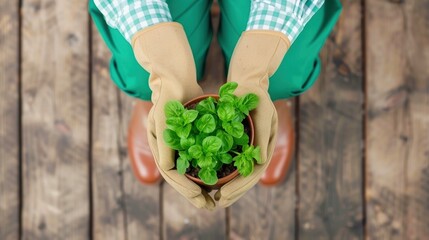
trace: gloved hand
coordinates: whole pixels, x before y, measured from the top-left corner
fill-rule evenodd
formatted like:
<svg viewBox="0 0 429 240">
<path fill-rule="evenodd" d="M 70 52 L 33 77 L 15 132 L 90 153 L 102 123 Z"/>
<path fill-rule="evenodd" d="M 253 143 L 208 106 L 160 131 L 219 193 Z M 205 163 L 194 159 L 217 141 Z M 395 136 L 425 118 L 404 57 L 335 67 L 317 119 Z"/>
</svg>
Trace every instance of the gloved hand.
<svg viewBox="0 0 429 240">
<path fill-rule="evenodd" d="M 193 56 L 189 44 L 182 26 L 178 23 L 169 22 L 171 23 L 160 23 L 144 29 L 134 35 L 132 41 L 133 50 L 136 58 L 140 65 L 150 73 L 149 81 L 149 85 L 152 91 L 152 98 L 153 106 L 148 117 L 148 141 L 158 168 L 161 174 L 167 182 L 194 205 L 199 208 L 213 209 L 215 206 L 213 199 L 199 186 L 173 169 L 175 165 L 175 152 L 164 143 L 163 132 L 166 128 L 164 109 L 165 103 L 171 100 L 177 100 L 183 103 L 195 97 L 202 95 L 202 90 L 196 80 L 196 71 Z"/>
<path fill-rule="evenodd" d="M 255 166 L 254 171 L 250 176 L 245 177 L 239 176 L 230 182 L 224 185 L 215 195 L 215 199 L 219 201 L 219 206 L 224 207 L 228 207 L 236 201 L 258 182 L 268 165 L 271 159 L 274 150 L 277 132 L 277 113 L 268 93 L 269 77 L 275 73 L 290 45 L 287 36 L 280 32 L 264 30 L 251 30 L 243 33 L 236 46 L 229 66 L 228 81 L 238 82 L 238 87 L 235 92 L 239 96 L 248 93 L 254 93 L 259 96 L 260 101 L 258 107 L 250 113 L 254 123 L 255 131 L 255 146 L 260 146 L 261 150 L 261 154 L 262 164 Z"/>
</svg>

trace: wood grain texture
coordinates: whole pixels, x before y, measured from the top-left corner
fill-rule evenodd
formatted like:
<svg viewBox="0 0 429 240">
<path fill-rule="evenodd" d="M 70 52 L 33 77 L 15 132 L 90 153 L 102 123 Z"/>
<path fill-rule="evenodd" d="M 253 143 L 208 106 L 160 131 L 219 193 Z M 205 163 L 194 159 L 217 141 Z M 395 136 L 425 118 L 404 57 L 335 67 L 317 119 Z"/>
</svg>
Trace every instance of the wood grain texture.
<svg viewBox="0 0 429 240">
<path fill-rule="evenodd" d="M 193 239 L 218 240 L 227 239 L 226 232 L 226 220 L 225 209 L 221 208 L 216 208 L 213 212 L 205 209 L 198 209 L 192 205 L 189 201 L 182 196 L 166 182 L 163 186 L 163 235 L 164 239 Z"/>
<path fill-rule="evenodd" d="M 299 231 L 298 235 L 300 239 L 363 239 L 363 191 L 362 187 L 363 175 L 362 171 L 363 151 L 363 100 L 362 83 L 363 79 L 362 60 L 362 28 L 361 1 L 355 1 L 342 1 L 343 5 L 342 15 L 333 32 L 327 41 L 321 53 L 322 67 L 322 72 L 318 80 L 311 90 L 300 97 L 299 136 L 299 189 L 300 197 L 298 214 L 299 222 Z"/>
<path fill-rule="evenodd" d="M 366 1 L 366 47 L 368 112 L 367 119 L 367 211 L 368 239 L 426 239 L 429 235 L 429 188 L 429 40 L 429 0 L 391 1 Z"/>
<path fill-rule="evenodd" d="M 0 239 L 6 240 L 19 238 L 19 205 L 20 201 L 19 196 L 19 126 L 19 69 L 19 20 L 18 1 L 1 1 L 0 4 L 0 98 L 0 227 Z"/>
<path fill-rule="evenodd" d="M 293 159 L 284 182 L 277 186 L 273 187 L 266 187 L 258 184 L 247 192 L 246 194 L 230 207 L 229 214 L 230 223 L 229 230 L 229 238 L 233 240 L 256 239 L 254 240 L 265 239 L 295 239 L 295 218 L 296 202 L 297 198 L 296 193 L 296 178 L 295 159 Z M 295 108 L 295 101 L 287 101 L 294 106 L 291 106 L 292 112 Z M 294 111 L 291 117 L 295 117 Z"/>
<path fill-rule="evenodd" d="M 142 185 L 133 174 L 130 163 L 129 157 L 127 153 L 127 145 L 126 138 L 128 131 L 128 125 L 131 115 L 133 103 L 135 100 L 121 92 L 119 94 L 120 124 L 120 139 L 119 143 L 122 162 L 123 187 L 124 195 L 123 202 L 126 212 L 126 233 L 127 239 L 144 239 L 150 240 L 161 239 L 160 233 L 161 231 L 161 220 L 162 216 L 161 209 L 162 200 L 160 197 L 161 188 L 159 184 L 151 185 Z"/>
<path fill-rule="evenodd" d="M 121 115 L 121 111 L 118 104 L 119 98 L 118 91 L 111 80 L 109 72 L 109 60 L 111 55 L 102 40 L 100 36 L 93 25 L 92 30 L 92 127 L 92 158 L 93 224 L 93 235 L 94 239 L 126 239 L 125 212 L 123 185 L 122 164 L 120 144 L 121 130 L 119 123 Z"/>
<path fill-rule="evenodd" d="M 89 181 L 88 177 L 89 149 L 89 115 L 88 22 L 87 5 L 86 1 L 24 0 L 22 4 L 22 54 L 22 98 L 23 124 L 22 128 L 23 138 L 23 186 L 22 239 L 89 239 Z"/>
<path fill-rule="evenodd" d="M 296 189 L 295 185 L 296 173 L 294 164 L 292 164 L 286 180 L 279 186 L 269 188 L 259 185 L 256 186 L 247 192 L 243 197 L 230 207 L 229 217 L 230 219 L 230 225 L 229 236 L 231 240 L 253 240 L 270 239 L 274 240 L 281 239 L 295 239 L 295 225 Z"/>
<path fill-rule="evenodd" d="M 92 90 L 93 102 L 93 167 L 94 235 L 94 239 L 142 239 L 160 239 L 160 202 L 159 195 L 160 185 L 148 186 L 142 186 L 134 176 L 130 166 L 127 151 L 126 139 L 128 132 L 128 125 L 131 115 L 134 99 L 120 92 L 111 79 L 109 71 L 109 63 L 110 55 L 98 32 L 93 26 L 93 82 Z"/>
</svg>

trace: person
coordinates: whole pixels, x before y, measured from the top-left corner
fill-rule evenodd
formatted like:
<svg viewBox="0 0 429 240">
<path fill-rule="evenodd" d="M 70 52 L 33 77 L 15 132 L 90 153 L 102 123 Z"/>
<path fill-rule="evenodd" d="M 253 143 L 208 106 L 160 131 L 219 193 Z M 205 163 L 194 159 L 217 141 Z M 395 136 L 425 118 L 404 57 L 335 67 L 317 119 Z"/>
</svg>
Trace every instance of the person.
<svg viewBox="0 0 429 240">
<path fill-rule="evenodd" d="M 259 181 L 263 184 L 271 186 L 278 184 L 284 179 L 292 158 L 294 141 L 294 132 L 290 106 L 283 101 L 276 100 L 292 98 L 301 94 L 312 86 L 320 73 L 321 65 L 318 54 L 339 16 L 341 11 L 341 5 L 338 0 L 218 0 L 221 12 L 220 26 L 218 32 L 218 40 L 222 49 L 228 71 L 227 81 L 238 82 L 237 94 L 256 93 L 260 99 L 260 104 L 251 114 L 255 124 L 255 144 L 261 147 L 262 164 L 255 166 L 254 172 L 248 177 L 237 177 L 216 192 L 213 199 L 205 190 L 178 173 L 174 168 L 174 153 L 164 144 L 162 134 L 165 127 L 164 104 L 170 100 L 187 101 L 203 93 L 197 81 L 202 79 L 207 52 L 212 38 L 210 16 L 211 0 L 89 0 L 89 10 L 93 20 L 103 39 L 112 53 L 110 72 L 113 82 L 124 92 L 140 100 L 134 107 L 129 129 L 128 146 L 131 163 L 135 175 L 142 183 L 149 184 L 157 182 L 162 176 L 168 183 L 198 208 L 213 209 L 217 205 L 227 207 L 235 202 Z"/>
</svg>

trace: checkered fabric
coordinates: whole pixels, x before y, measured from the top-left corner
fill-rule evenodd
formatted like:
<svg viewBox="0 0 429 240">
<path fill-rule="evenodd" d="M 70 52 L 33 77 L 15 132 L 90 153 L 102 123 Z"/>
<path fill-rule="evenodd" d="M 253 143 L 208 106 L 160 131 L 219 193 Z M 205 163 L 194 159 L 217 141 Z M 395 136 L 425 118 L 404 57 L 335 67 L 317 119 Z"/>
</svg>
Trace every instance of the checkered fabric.
<svg viewBox="0 0 429 240">
<path fill-rule="evenodd" d="M 279 31 L 283 33 L 293 42 L 313 15 L 323 4 L 325 0 L 252 0 L 250 14 L 246 30 L 270 30 Z M 93 0 L 100 11 L 104 16 L 108 25 L 119 30 L 125 38 L 129 41 L 135 33 L 144 28 L 159 23 L 173 21 L 165 0 L 137 0 L 133 1 L 127 0 Z"/>
<path fill-rule="evenodd" d="M 270 30 L 279 31 L 285 34 L 290 39 L 291 43 L 295 40 L 306 24 L 323 4 L 325 0 L 253 0 L 251 6 L 251 10 L 246 30 Z"/>
<path fill-rule="evenodd" d="M 152 25 L 163 22 L 170 22 L 172 19 L 168 6 L 165 0 L 137 0 L 133 1 L 127 0 L 94 0 L 94 2 L 97 7 L 104 16 L 108 25 L 119 30 L 126 40 L 130 42 L 133 35 L 140 30 Z"/>
</svg>

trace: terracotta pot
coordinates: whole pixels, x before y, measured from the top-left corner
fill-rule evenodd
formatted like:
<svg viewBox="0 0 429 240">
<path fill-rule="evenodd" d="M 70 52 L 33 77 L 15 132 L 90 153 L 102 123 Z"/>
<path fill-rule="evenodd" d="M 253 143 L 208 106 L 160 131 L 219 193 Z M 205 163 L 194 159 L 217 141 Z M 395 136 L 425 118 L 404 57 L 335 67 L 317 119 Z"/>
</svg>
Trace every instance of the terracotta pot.
<svg viewBox="0 0 429 240">
<path fill-rule="evenodd" d="M 187 178 L 191 179 L 193 181 L 199 185 L 208 188 L 209 190 L 214 189 L 218 189 L 239 175 L 238 170 L 236 170 L 230 174 L 229 175 L 219 179 L 218 180 L 214 185 L 208 185 L 206 184 L 200 179 L 187 174 L 185 174 Z M 212 97 L 219 100 L 219 96 L 215 94 L 206 94 L 193 99 L 185 103 L 184 105 L 186 108 L 195 104 L 209 97 Z M 253 146 L 254 138 L 254 127 L 253 122 L 250 116 L 247 116 L 245 120 L 243 121 L 247 120 L 247 124 L 249 128 L 249 144 Z"/>
</svg>

